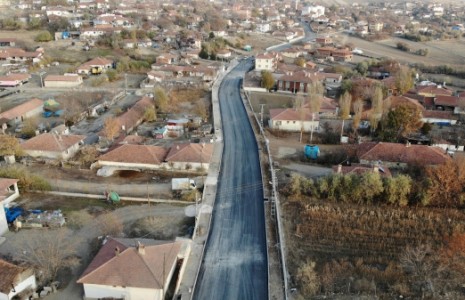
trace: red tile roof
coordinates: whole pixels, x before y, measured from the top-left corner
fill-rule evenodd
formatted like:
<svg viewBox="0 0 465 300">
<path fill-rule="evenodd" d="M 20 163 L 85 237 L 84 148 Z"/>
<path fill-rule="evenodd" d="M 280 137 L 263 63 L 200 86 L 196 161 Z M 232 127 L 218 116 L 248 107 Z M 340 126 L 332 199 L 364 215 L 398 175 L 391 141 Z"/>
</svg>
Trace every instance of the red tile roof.
<svg viewBox="0 0 465 300">
<path fill-rule="evenodd" d="M 437 95 L 446 95 L 451 96 L 453 93 L 453 91 L 441 87 L 435 86 L 419 86 L 421 87 L 417 87 L 417 93 L 420 94 L 428 94 Z"/>
<path fill-rule="evenodd" d="M 44 82 L 52 81 L 69 82 L 78 82 L 82 81 L 82 78 L 78 75 L 73 76 L 67 75 L 48 75 L 44 78 Z"/>
<path fill-rule="evenodd" d="M 103 155 L 98 158 L 99 161 L 106 161 L 127 163 L 146 164 L 151 164 L 158 165 L 162 163 L 167 155 L 168 151 L 166 148 L 161 147 L 157 146 L 143 145 L 137 145 L 127 144 L 119 147 Z"/>
<path fill-rule="evenodd" d="M 375 161 L 412 164 L 429 165 L 442 164 L 451 158 L 446 155 L 442 149 L 424 145 L 412 145 L 408 146 L 404 144 L 379 142 L 380 143 L 372 142 L 367 142 L 359 145 L 358 144 L 357 155 L 360 160 Z"/>
<path fill-rule="evenodd" d="M 6 261 L 2 259 L 0 259 L 0 293 L 2 293 L 8 295 L 11 291 L 12 287 L 17 285 L 18 283 L 18 276 L 26 270 L 25 268 L 19 267 Z"/>
<path fill-rule="evenodd" d="M 356 174 L 361 175 L 368 172 L 375 172 L 374 167 L 374 166 L 360 164 L 356 164 L 352 163 L 351 165 L 341 165 L 341 173 L 345 175 L 348 174 Z M 381 176 L 387 177 L 391 177 L 392 175 L 388 167 L 382 166 L 378 166 L 378 171 Z M 337 165 L 332 167 L 334 173 L 337 173 L 338 171 L 339 166 Z"/>
<path fill-rule="evenodd" d="M 456 107 L 459 105 L 459 98 L 455 96 L 439 95 L 438 94 L 434 100 L 434 104 L 437 105 L 445 106 Z"/>
<path fill-rule="evenodd" d="M 28 140 L 20 145 L 23 150 L 41 151 L 62 152 L 85 139 L 85 136 L 81 135 L 57 135 L 50 133 L 44 133 Z"/>
<path fill-rule="evenodd" d="M 182 242 L 167 242 L 163 244 L 155 245 L 143 245 L 144 249 L 144 254 L 140 253 L 136 247 L 129 247 L 114 239 L 110 238 L 102 247 L 94 259 L 77 282 L 85 284 L 92 284 L 112 286 L 133 287 L 156 289 L 160 290 L 164 288 L 164 284 L 169 278 L 171 270 L 177 262 L 177 258 L 182 246 Z M 119 254 L 115 253 L 118 246 Z"/>
<path fill-rule="evenodd" d="M 132 107 L 126 112 L 121 115 L 117 119 L 120 125 L 125 127 L 125 131 L 132 129 L 143 119 L 146 109 L 154 105 L 153 101 L 148 97 L 144 96 Z"/>
<path fill-rule="evenodd" d="M 0 113 L 0 119 L 4 119 L 11 120 L 21 116 L 31 111 L 43 106 L 44 101 L 36 98 L 34 98 L 30 100 L 13 108 L 2 113 Z"/>
<path fill-rule="evenodd" d="M 189 143 L 183 144 L 173 145 L 170 150 L 165 160 L 168 162 L 181 162 L 204 163 L 209 163 L 211 159 L 213 152 L 213 144 L 204 144 Z"/>
</svg>

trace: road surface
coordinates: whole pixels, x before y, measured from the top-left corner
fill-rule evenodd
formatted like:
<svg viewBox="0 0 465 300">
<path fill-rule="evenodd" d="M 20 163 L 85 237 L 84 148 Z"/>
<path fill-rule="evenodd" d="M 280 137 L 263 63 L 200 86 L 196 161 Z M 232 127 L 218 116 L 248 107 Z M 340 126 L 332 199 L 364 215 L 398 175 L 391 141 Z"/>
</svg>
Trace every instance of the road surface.
<svg viewBox="0 0 465 300">
<path fill-rule="evenodd" d="M 313 32 L 310 27 L 308 23 L 302 22 L 301 23 L 305 33 L 305 37 L 297 42 L 307 42 L 316 39 L 317 35 L 317 33 Z M 293 43 L 289 43 L 275 47 L 271 47 L 273 51 L 282 51 L 288 48 L 289 48 L 293 47 Z"/>
<path fill-rule="evenodd" d="M 262 182 L 257 146 L 253 132 L 240 96 L 240 82 L 244 74 L 252 65 L 251 59 L 241 62 L 224 80 L 219 91 L 224 140 L 224 150 L 215 207 L 213 212 L 211 232 L 206 245 L 204 258 L 200 270 L 194 295 L 194 299 L 203 300 L 229 300 L 268 299 L 268 283 L 265 227 Z"/>
</svg>

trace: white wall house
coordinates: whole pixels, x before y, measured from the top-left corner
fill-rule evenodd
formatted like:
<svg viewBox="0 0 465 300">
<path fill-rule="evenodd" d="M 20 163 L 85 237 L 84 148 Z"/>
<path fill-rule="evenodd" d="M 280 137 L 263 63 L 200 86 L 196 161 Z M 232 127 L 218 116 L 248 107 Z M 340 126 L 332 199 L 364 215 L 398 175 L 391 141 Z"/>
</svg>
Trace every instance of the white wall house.
<svg viewBox="0 0 465 300">
<path fill-rule="evenodd" d="M 44 133 L 32 138 L 21 144 L 21 147 L 27 156 L 62 160 L 67 160 L 73 157 L 79 150 L 86 136 L 78 135 L 59 135 L 51 133 Z"/>
<path fill-rule="evenodd" d="M 0 268 L 2 277 L 0 281 L 0 300 L 10 300 L 20 293 L 24 293 L 29 294 L 24 291 L 30 291 L 29 295 L 27 295 L 20 299 L 28 299 L 27 296 L 31 296 L 35 290 L 37 286 L 34 271 L 30 268 L 25 268 L 17 266 L 8 262 L 4 260 L 0 259 Z"/>
<path fill-rule="evenodd" d="M 1 235 L 8 231 L 8 226 L 4 209 L 6 205 L 13 201 L 19 197 L 19 190 L 17 185 L 18 179 L 0 178 L 0 235 Z"/>
<path fill-rule="evenodd" d="M 183 241 L 170 242 L 140 239 L 120 239 L 108 238 L 91 263 L 81 276 L 77 282 L 83 284 L 85 299 L 92 299 L 113 298 L 122 299 L 153 300 L 162 300 L 171 283 L 175 268 L 180 259 L 186 260 L 191 248 L 185 246 Z"/>
<path fill-rule="evenodd" d="M 261 54 L 256 56 L 255 59 L 255 70 L 258 71 L 264 71 L 262 70 L 270 71 L 274 71 L 276 67 L 277 61 L 276 63 L 276 58 L 273 54 L 269 53 L 264 53 L 266 54 Z"/>
<path fill-rule="evenodd" d="M 319 116 L 316 112 L 313 116 L 309 111 L 305 111 L 302 116 L 300 112 L 293 109 L 270 109 L 270 115 L 269 126 L 271 129 L 278 130 L 293 132 L 298 132 L 303 129 L 304 132 L 319 131 Z"/>
</svg>

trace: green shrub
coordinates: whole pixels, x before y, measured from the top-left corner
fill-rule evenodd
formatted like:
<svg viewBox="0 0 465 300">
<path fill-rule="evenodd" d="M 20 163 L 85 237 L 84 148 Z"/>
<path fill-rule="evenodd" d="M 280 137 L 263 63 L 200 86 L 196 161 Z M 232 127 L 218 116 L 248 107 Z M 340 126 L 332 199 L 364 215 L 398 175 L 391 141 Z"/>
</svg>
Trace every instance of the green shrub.
<svg viewBox="0 0 465 300">
<path fill-rule="evenodd" d="M 0 177 L 9 178 L 14 178 L 19 180 L 18 183 L 19 188 L 23 191 L 47 191 L 52 189 L 48 181 L 41 177 L 33 174 L 29 172 L 26 168 L 22 167 L 12 166 L 0 168 Z"/>
<path fill-rule="evenodd" d="M 51 33 L 47 31 L 43 31 L 36 36 L 34 40 L 37 42 L 48 42 L 52 40 L 53 39 Z"/>
</svg>

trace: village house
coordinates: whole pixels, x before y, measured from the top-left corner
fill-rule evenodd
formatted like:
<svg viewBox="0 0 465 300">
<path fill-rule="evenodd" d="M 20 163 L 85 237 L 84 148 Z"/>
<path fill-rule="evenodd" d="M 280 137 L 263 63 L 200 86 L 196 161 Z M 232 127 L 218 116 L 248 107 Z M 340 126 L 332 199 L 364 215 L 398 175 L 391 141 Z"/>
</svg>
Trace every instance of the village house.
<svg viewBox="0 0 465 300">
<path fill-rule="evenodd" d="M 424 145 L 417 145 L 408 143 L 404 144 L 380 142 L 366 142 L 359 145 L 357 149 L 357 156 L 361 164 L 366 164 L 370 165 L 377 164 L 381 164 L 390 168 L 404 168 L 410 165 L 437 165 L 442 164 L 451 159 L 442 149 L 435 147 Z"/>
<path fill-rule="evenodd" d="M 156 64 L 162 65 L 165 64 L 171 65 L 169 64 L 174 64 L 178 58 L 178 57 L 179 56 L 168 53 L 164 53 L 166 54 L 162 54 L 156 57 Z"/>
<path fill-rule="evenodd" d="M 328 46 L 333 44 L 333 41 L 331 37 L 326 37 L 326 36 L 324 37 L 317 37 L 315 40 L 316 43 L 321 45 L 322 46 Z"/>
<path fill-rule="evenodd" d="M 21 144 L 19 144 L 27 156 L 38 158 L 45 158 L 59 160 L 67 160 L 73 157 L 79 150 L 83 143 L 85 136 L 79 135 L 59 135 L 51 133 L 44 133 L 28 140 Z"/>
<path fill-rule="evenodd" d="M 83 285 L 85 299 L 143 299 L 160 300 L 164 299 L 169 286 L 173 284 L 174 279 L 175 293 L 179 287 L 179 282 L 184 272 L 186 263 L 190 252 L 190 246 L 187 241 L 181 240 L 172 242 L 143 239 L 119 239 L 108 237 L 105 241 L 97 254 L 80 277 L 77 282 Z M 175 274 L 176 266 L 180 266 L 179 272 Z"/>
<path fill-rule="evenodd" d="M 366 173 L 375 173 L 379 174 L 383 177 L 392 177 L 391 171 L 387 167 L 376 164 L 372 165 L 368 165 L 353 163 L 349 164 L 340 164 L 332 167 L 333 172 L 334 174 L 347 175 L 354 174 L 358 175 L 362 175 Z"/>
<path fill-rule="evenodd" d="M 0 38 L 0 47 L 15 47 L 16 45 L 17 39 L 13 38 Z"/>
<path fill-rule="evenodd" d="M 96 166 L 101 167 L 109 167 L 121 170 L 139 170 L 137 171 L 159 169 L 163 167 L 164 160 L 168 153 L 168 149 L 157 146 L 145 145 L 125 144 L 98 157 Z"/>
<path fill-rule="evenodd" d="M 173 145 L 170 150 L 165 160 L 167 162 L 171 169 L 186 170 L 208 170 L 210 162 L 213 152 L 213 144 L 208 144 L 186 143 L 182 144 Z"/>
<path fill-rule="evenodd" d="M 0 300 L 23 299 L 29 299 L 36 290 L 37 286 L 34 270 L 29 267 L 20 267 L 6 261 L 0 258 Z"/>
<path fill-rule="evenodd" d="M 319 131 L 319 113 L 312 114 L 309 110 L 304 108 L 302 111 L 290 108 L 285 109 L 281 108 L 277 108 L 275 109 L 270 109 L 269 127 L 274 130 L 277 130 L 293 132 L 299 132 L 301 131 L 306 132 L 315 131 Z"/>
<path fill-rule="evenodd" d="M 9 74 L 4 76 L 0 76 L 0 87 L 16 87 L 28 82 L 28 81 L 31 77 L 31 75 L 30 74 L 20 73 L 11 73 Z"/>
<path fill-rule="evenodd" d="M 121 115 L 116 118 L 120 126 L 121 131 L 128 135 L 131 132 L 140 124 L 141 124 L 144 118 L 145 111 L 149 108 L 154 106 L 153 102 L 148 96 L 144 96 L 132 107 L 127 111 Z"/>
<path fill-rule="evenodd" d="M 49 88 L 47 87 L 54 88 L 69 88 L 78 86 L 82 84 L 83 82 L 82 77 L 76 74 L 73 74 L 69 73 L 71 74 L 57 75 L 48 75 L 44 78 L 43 83 L 44 87 Z"/>
<path fill-rule="evenodd" d="M 93 69 L 99 73 L 106 72 L 106 70 L 111 69 L 113 65 L 113 61 L 105 58 L 99 57 L 97 57 L 81 65 L 77 68 L 77 73 L 80 74 L 89 74 L 91 73 Z"/>
<path fill-rule="evenodd" d="M 28 52 L 22 49 L 18 48 L 1 48 L 0 51 L 0 60 L 9 61 L 21 62 L 30 61 L 35 62 L 33 63 L 39 62 L 43 55 L 43 52 L 41 51 Z"/>
<path fill-rule="evenodd" d="M 18 124 L 23 122 L 25 119 L 33 117 L 40 115 L 43 111 L 43 107 L 44 101 L 36 98 L 34 98 L 26 102 L 4 112 L 0 113 L 0 124 L 1 128 L 6 129 L 6 126 L 14 126 Z"/>
<path fill-rule="evenodd" d="M 276 67 L 278 62 L 278 58 L 277 54 L 273 53 L 263 53 L 265 54 L 260 54 L 256 56 L 255 57 L 255 69 L 257 72 L 264 71 L 274 71 Z"/>
<path fill-rule="evenodd" d="M 222 49 L 217 52 L 217 58 L 220 59 L 226 59 L 226 60 L 230 58 L 231 58 L 232 52 L 230 50 L 226 49 Z"/>
<path fill-rule="evenodd" d="M 2 235 L 8 231 L 8 226 L 5 211 L 5 207 L 8 207 L 8 204 L 13 201 L 19 197 L 19 191 L 17 183 L 19 179 L 0 178 L 0 235 Z M 1 297 L 0 295 L 0 299 L 2 299 Z"/>
</svg>

